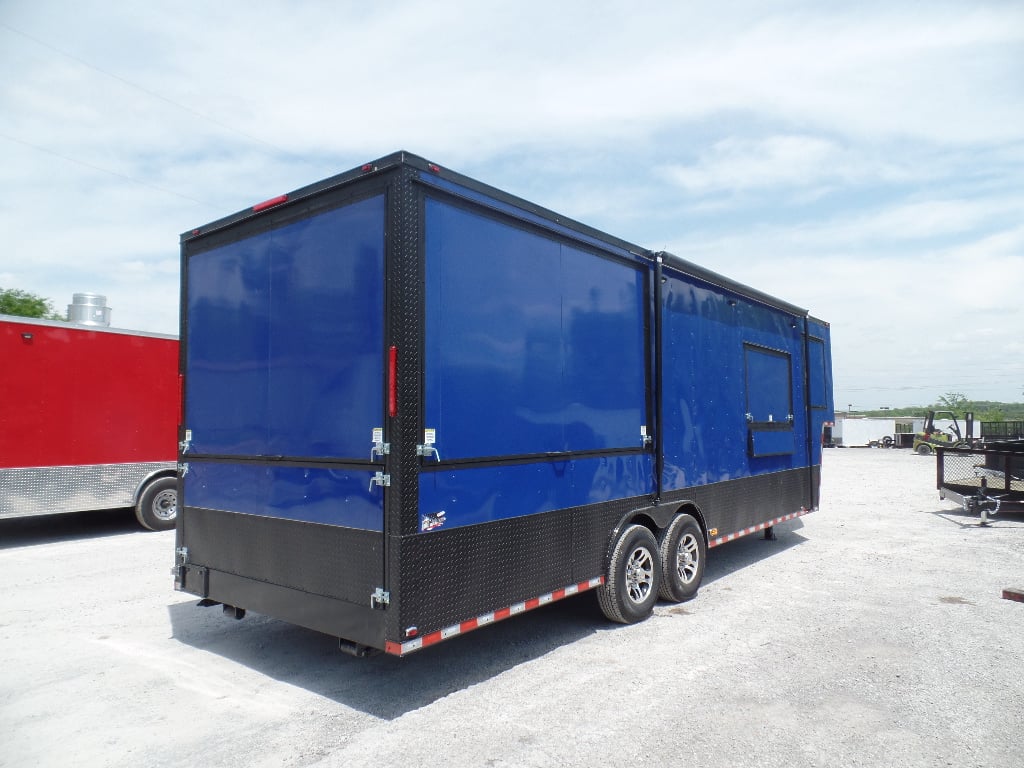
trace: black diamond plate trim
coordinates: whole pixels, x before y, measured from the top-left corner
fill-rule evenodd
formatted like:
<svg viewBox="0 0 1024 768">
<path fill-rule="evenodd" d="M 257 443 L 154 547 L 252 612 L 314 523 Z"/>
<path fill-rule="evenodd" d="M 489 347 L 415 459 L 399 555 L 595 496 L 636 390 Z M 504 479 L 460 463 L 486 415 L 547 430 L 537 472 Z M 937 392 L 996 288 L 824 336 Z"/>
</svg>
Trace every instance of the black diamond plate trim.
<svg viewBox="0 0 1024 768">
<path fill-rule="evenodd" d="M 388 532 L 408 534 L 418 531 L 418 480 L 420 459 L 416 454 L 416 445 L 421 442 L 422 415 L 423 325 L 422 200 L 412 181 L 416 174 L 413 169 L 405 168 L 392 186 L 389 198 L 389 215 L 393 224 L 391 231 L 389 274 L 391 330 L 392 343 L 398 347 L 398 416 L 392 420 L 393 433 L 399 437 L 392 441 L 393 451 L 397 442 L 397 466 L 393 471 L 391 499 L 399 507 L 388 511 Z"/>
<path fill-rule="evenodd" d="M 397 390 L 398 402 L 397 416 L 389 418 L 389 438 L 392 446 L 388 461 L 391 485 L 386 494 L 385 511 L 385 529 L 387 536 L 385 587 L 391 594 L 391 602 L 386 613 L 386 635 L 397 640 L 400 630 L 400 612 L 404 597 L 398 578 L 402 556 L 400 542 L 403 534 L 418 531 L 418 515 L 420 459 L 416 453 L 416 445 L 421 442 L 422 416 L 423 324 L 423 262 L 422 194 L 413 182 L 419 172 L 404 165 L 393 179 L 388 192 L 387 294 L 388 320 L 387 339 L 398 351 Z"/>
<path fill-rule="evenodd" d="M 191 564 L 309 593 L 343 600 L 360 605 L 369 605 L 371 593 L 382 584 L 383 538 L 382 533 L 320 524 L 207 509 L 186 507 L 180 511 L 188 531 L 187 545 Z"/>
<path fill-rule="evenodd" d="M 416 626 L 421 635 L 602 574 L 610 535 L 617 522 L 631 510 L 646 504 L 646 499 L 629 499 L 587 507 L 568 509 L 472 526 L 406 536 L 401 539 L 401 585 L 400 628 Z"/>
<path fill-rule="evenodd" d="M 708 529 L 718 529 L 718 535 L 727 534 L 812 506 L 812 475 L 807 468 L 800 468 L 683 489 L 664 494 L 663 501 L 693 501 L 703 513 Z"/>
</svg>

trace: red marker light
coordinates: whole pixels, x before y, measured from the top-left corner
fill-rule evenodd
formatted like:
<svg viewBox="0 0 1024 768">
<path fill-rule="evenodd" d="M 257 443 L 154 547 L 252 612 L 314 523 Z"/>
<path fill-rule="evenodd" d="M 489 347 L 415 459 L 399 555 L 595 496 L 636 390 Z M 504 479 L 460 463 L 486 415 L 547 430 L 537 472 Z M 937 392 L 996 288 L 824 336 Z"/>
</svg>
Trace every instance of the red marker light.
<svg viewBox="0 0 1024 768">
<path fill-rule="evenodd" d="M 257 212 L 282 204 L 288 200 L 288 195 L 284 194 L 257 204 L 252 207 L 253 212 Z"/>
<path fill-rule="evenodd" d="M 374 170 L 374 166 L 372 164 L 368 163 L 361 166 L 361 171 L 364 172 L 368 172 Z"/>
<path fill-rule="evenodd" d="M 398 354 L 396 346 L 390 346 L 389 351 L 388 376 L 388 408 L 390 417 L 395 417 L 397 414 L 397 374 Z"/>
<path fill-rule="evenodd" d="M 428 169 L 435 173 L 439 173 L 441 169 L 440 166 L 430 163 L 432 164 L 428 164 Z"/>
</svg>

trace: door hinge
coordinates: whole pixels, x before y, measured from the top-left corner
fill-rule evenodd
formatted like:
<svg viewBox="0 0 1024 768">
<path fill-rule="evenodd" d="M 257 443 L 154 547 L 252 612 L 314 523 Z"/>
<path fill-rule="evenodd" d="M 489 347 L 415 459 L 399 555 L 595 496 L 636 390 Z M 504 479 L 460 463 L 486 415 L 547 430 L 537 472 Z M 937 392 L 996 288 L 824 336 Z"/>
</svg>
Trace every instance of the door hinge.
<svg viewBox="0 0 1024 768">
<path fill-rule="evenodd" d="M 372 490 L 375 485 L 383 487 L 390 486 L 391 482 L 390 474 L 386 474 L 378 470 L 370 480 L 368 490 Z"/>
<path fill-rule="evenodd" d="M 370 601 L 372 609 L 383 609 L 390 604 L 390 593 L 381 587 L 377 587 L 371 597 Z"/>
</svg>

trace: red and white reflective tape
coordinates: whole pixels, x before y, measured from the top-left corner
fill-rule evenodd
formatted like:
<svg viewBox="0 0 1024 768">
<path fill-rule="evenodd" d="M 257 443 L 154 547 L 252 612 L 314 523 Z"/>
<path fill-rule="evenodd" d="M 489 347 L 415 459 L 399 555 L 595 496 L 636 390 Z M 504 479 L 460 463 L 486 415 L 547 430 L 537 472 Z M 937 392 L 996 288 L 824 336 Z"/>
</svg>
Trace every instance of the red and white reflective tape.
<svg viewBox="0 0 1024 768">
<path fill-rule="evenodd" d="M 750 534 L 758 532 L 775 525 L 784 522 L 809 514 L 812 510 L 803 508 L 798 512 L 788 514 L 781 517 L 758 524 L 727 535 L 711 539 L 709 543 L 710 548 L 729 542 Z"/>
<path fill-rule="evenodd" d="M 582 582 L 497 610 L 402 643 L 389 641 L 385 643 L 385 651 L 390 654 L 401 656 L 450 638 L 499 621 L 504 619 L 597 587 L 603 584 L 605 580 L 603 576 Z"/>
</svg>

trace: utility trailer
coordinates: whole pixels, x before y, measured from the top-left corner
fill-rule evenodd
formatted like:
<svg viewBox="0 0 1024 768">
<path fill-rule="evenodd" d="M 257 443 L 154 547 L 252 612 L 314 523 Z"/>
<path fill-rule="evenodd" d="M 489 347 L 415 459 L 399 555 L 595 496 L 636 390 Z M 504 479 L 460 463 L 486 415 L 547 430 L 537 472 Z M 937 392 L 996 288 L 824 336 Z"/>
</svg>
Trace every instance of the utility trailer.
<svg viewBox="0 0 1024 768">
<path fill-rule="evenodd" d="M 175 526 L 177 486 L 176 471 L 176 440 L 180 411 L 177 339 L 172 336 L 63 322 L 0 315 L 0 441 L 0 519 L 132 506 L 141 525 L 153 530 L 169 530 Z"/>
<path fill-rule="evenodd" d="M 607 617 L 626 624 L 647 618 L 658 598 L 681 601 L 697 593 L 707 549 L 805 514 L 817 508 L 823 427 L 833 421 L 829 326 L 806 311 L 673 256 L 640 248 L 407 153 L 400 152 L 182 234 L 182 339 L 184 406 L 175 586 L 240 619 L 248 609 L 336 636 L 344 650 L 361 655 L 378 649 L 398 656 L 579 592 L 594 590 Z"/>
<path fill-rule="evenodd" d="M 965 512 L 980 515 L 981 525 L 987 524 L 989 516 L 997 514 L 1002 510 L 1024 511 L 1024 442 L 1010 440 L 1003 442 L 990 442 L 981 447 L 966 449 L 937 449 L 937 485 L 941 499 L 951 500 L 961 505 Z"/>
<path fill-rule="evenodd" d="M 1003 441 L 1024 441 L 1024 421 L 1017 420 L 1015 421 L 994 421 L 982 422 L 980 431 L 981 435 L 981 439 L 983 443 L 991 443 Z"/>
</svg>

